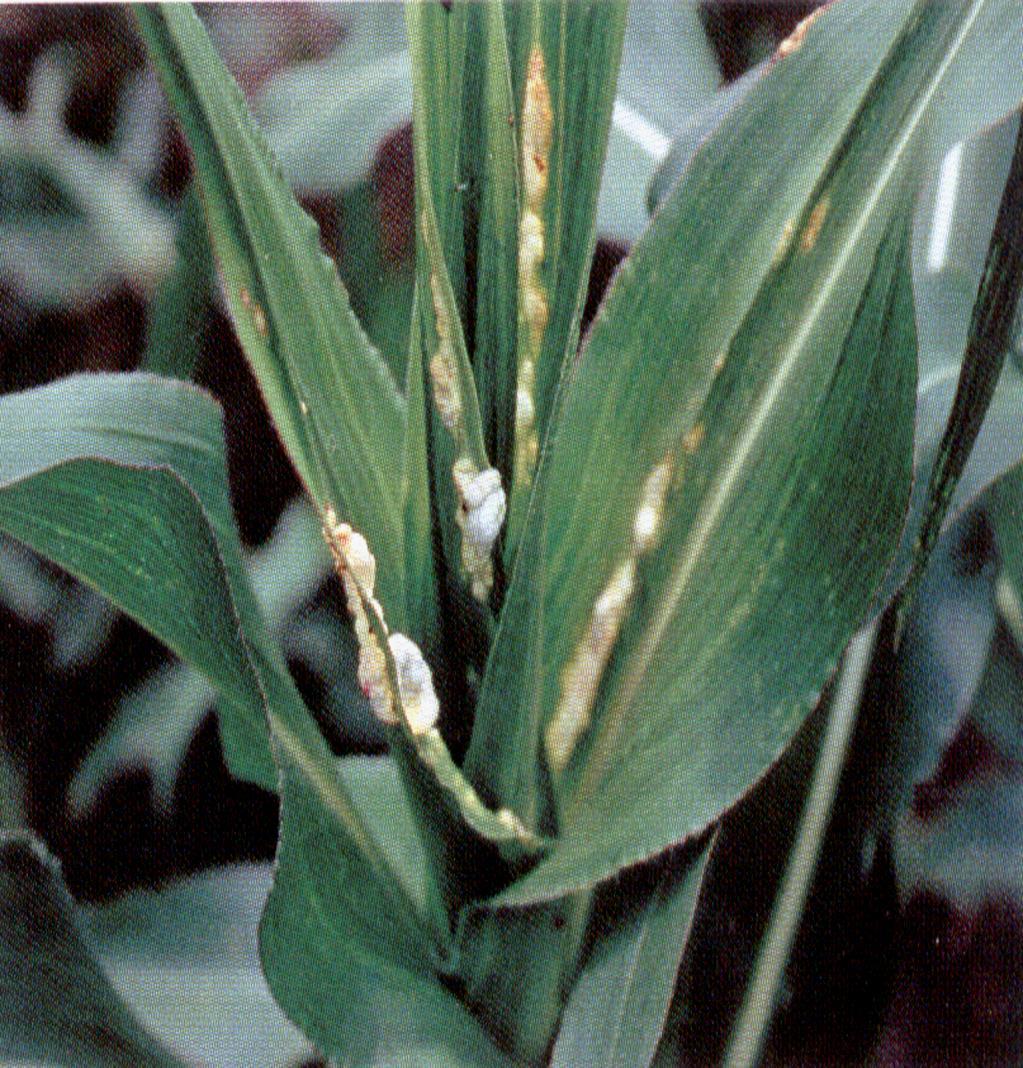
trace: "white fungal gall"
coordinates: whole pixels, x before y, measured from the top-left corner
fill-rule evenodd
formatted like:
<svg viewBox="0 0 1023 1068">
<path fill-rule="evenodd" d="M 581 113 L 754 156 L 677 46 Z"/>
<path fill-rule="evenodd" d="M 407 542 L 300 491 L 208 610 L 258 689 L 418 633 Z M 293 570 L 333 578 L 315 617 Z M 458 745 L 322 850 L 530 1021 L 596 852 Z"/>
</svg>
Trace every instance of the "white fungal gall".
<svg viewBox="0 0 1023 1068">
<path fill-rule="evenodd" d="M 535 417 L 535 409 L 533 399 L 530 393 L 523 389 L 518 389 L 516 393 L 516 422 L 523 425 L 532 423 Z"/>
<path fill-rule="evenodd" d="M 388 642 L 395 664 L 402 707 L 409 726 L 414 734 L 423 734 L 435 726 L 439 718 L 439 703 L 434 690 L 431 672 L 418 646 L 405 635 L 397 632 L 389 636 Z"/>
<path fill-rule="evenodd" d="M 455 473 L 455 478 L 458 483 L 461 496 L 468 510 L 472 511 L 480 508 L 487 502 L 503 496 L 500 474 L 495 468 L 489 468 L 477 474 L 467 475 L 463 470 Z"/>
<path fill-rule="evenodd" d="M 535 211 L 527 210 L 523 213 L 520 225 L 519 261 L 520 273 L 528 275 L 543 258 L 545 253 L 544 226 L 540 217 Z"/>
<path fill-rule="evenodd" d="M 486 600 L 493 582 L 493 569 L 491 554 L 506 515 L 506 498 L 499 472 L 492 467 L 479 472 L 466 457 L 455 462 L 452 474 L 460 505 L 457 520 L 462 533 L 462 561 L 470 580 L 473 595 L 480 601 Z"/>
</svg>

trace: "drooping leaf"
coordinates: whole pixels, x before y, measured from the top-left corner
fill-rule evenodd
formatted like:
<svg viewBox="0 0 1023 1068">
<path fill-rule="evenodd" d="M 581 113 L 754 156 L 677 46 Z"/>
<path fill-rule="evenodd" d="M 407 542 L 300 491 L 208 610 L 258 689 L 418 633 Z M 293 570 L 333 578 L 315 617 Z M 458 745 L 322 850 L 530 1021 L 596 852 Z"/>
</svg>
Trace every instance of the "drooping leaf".
<svg viewBox="0 0 1023 1068">
<path fill-rule="evenodd" d="M 80 911 L 84 930 L 99 964 L 124 1002 L 148 1030 L 192 1063 L 218 1068 L 232 1068 L 241 1064 L 269 1068 L 283 1068 L 312 1053 L 308 1042 L 285 1017 L 273 999 L 260 969 L 256 941 L 257 923 L 271 885 L 270 865 L 240 865 L 213 870 L 171 884 L 162 890 L 131 893 L 106 906 Z"/>
<path fill-rule="evenodd" d="M 142 766 L 151 774 L 157 801 L 169 808 L 173 787 L 190 742 L 205 715 L 216 703 L 216 690 L 205 677 L 186 662 L 163 667 L 120 703 L 117 714 L 77 769 L 67 795 L 72 808 L 82 810 L 92 806 L 103 784 L 119 771 Z M 248 579 L 275 641 L 283 640 L 288 619 L 309 599 L 329 573 L 329 562 L 315 514 L 305 500 L 297 500 L 284 511 L 268 543 L 247 560 Z"/>
<path fill-rule="evenodd" d="M 100 968 L 75 921 L 72 902 L 55 863 L 38 842 L 25 832 L 0 832 L 0 1054 L 6 1063 L 58 1066 L 72 1064 L 90 1068 L 182 1068 L 186 1064 L 140 1025 Z"/>
<path fill-rule="evenodd" d="M 400 495 L 405 407 L 391 375 L 356 320 L 333 264 L 320 252 L 317 228 L 298 206 L 234 82 L 216 54 L 200 21 L 187 5 L 137 8 L 140 26 L 193 153 L 213 245 L 236 330 L 254 370 L 283 443 L 320 512 L 331 506 L 367 536 L 380 563 L 380 598 L 397 617 L 402 612 L 401 577 L 402 540 Z"/>
<path fill-rule="evenodd" d="M 277 646 L 270 640 L 246 579 L 228 496 L 220 410 L 207 396 L 186 385 L 139 374 L 75 376 L 52 385 L 0 398 L 4 436 L 0 448 L 0 527 L 94 586 L 207 676 L 221 691 L 221 732 L 232 771 L 272 789 L 275 785 L 264 714 L 264 687 L 284 704 L 302 707 Z"/>
<path fill-rule="evenodd" d="M 569 998 L 552 1055 L 552 1068 L 568 1068 L 583 1064 L 598 1068 L 648 1068 L 656 1051 L 670 1003 L 682 954 L 686 945 L 710 849 L 710 843 L 665 864 L 655 884 L 647 888 L 644 896 L 631 890 L 624 902 L 624 912 L 597 921 L 601 930 Z"/>
<path fill-rule="evenodd" d="M 592 882 L 692 835 L 718 816 L 774 761 L 814 702 L 851 633 L 862 619 L 895 545 L 908 492 L 916 352 L 908 264 L 908 195 L 905 183 L 930 103 L 984 3 L 969 6 L 841 4 L 824 11 L 706 143 L 621 272 L 573 373 L 550 452 L 547 493 L 532 520 L 485 678 L 468 769 L 486 789 L 520 812 L 551 811 L 537 775 L 567 668 L 597 671 L 590 707 L 581 709 L 574 745 L 559 744 L 564 770 L 551 785 L 560 837 L 550 855 L 499 899 L 506 903 L 533 900 Z M 603 680 L 597 598 L 612 602 L 623 592 L 629 611 Z M 658 546 L 646 550 L 650 513 L 637 514 L 660 464 L 673 468 Z M 808 91 L 826 71 L 832 89 L 825 102 Z M 526 657 L 522 635 L 538 627 L 537 657 Z M 754 158 L 747 147 L 755 135 L 763 146 Z"/>
</svg>

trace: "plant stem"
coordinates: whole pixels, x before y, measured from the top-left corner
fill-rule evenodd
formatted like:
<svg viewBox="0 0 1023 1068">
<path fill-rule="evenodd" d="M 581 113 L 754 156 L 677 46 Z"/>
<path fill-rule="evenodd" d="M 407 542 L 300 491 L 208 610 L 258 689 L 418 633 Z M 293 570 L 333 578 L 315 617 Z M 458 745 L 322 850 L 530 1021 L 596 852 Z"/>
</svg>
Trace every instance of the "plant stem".
<svg viewBox="0 0 1023 1068">
<path fill-rule="evenodd" d="M 746 992 L 723 1062 L 726 1068 L 751 1068 L 757 1063 L 769 1031 L 778 992 L 810 890 L 857 719 L 864 687 L 868 676 L 879 625 L 877 619 L 853 638 L 844 658 L 813 777 L 788 862 L 764 939 L 761 943 Z"/>
</svg>

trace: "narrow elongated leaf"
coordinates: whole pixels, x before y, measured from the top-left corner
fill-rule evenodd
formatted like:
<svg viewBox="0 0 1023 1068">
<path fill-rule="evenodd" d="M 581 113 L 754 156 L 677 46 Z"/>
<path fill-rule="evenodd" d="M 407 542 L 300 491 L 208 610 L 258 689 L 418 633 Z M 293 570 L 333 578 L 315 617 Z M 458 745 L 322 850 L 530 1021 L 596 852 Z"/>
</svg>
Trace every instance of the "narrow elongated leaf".
<svg viewBox="0 0 1023 1068">
<path fill-rule="evenodd" d="M 518 106 L 522 210 L 539 217 L 540 255 L 524 279 L 520 261 L 518 356 L 518 380 L 533 409 L 529 420 L 519 420 L 515 478 L 512 485 L 505 561 L 510 564 L 516 551 L 533 480 L 536 450 L 545 438 L 556 386 L 565 363 L 575 354 L 596 236 L 596 208 L 614 101 L 626 20 L 626 4 L 618 1 L 562 0 L 557 3 L 532 2 L 516 12 L 511 56 L 513 88 Z M 530 172 L 543 176 L 539 187 Z"/>
<path fill-rule="evenodd" d="M 929 105 L 985 2 L 968 6 L 846 3 L 830 7 L 785 48 L 765 78 L 705 144 L 622 270 L 569 383 L 551 452 L 548 491 L 532 522 L 488 669 L 468 767 L 493 793 L 519 812 L 544 811 L 535 766 L 550 767 L 559 838 L 550 855 L 499 899 L 520 902 L 587 884 L 693 834 L 717 817 L 774 761 L 814 702 L 868 604 L 895 547 L 908 494 L 916 354 L 908 262 L 908 176 Z M 540 627 L 537 659 L 524 673 L 521 634 Z M 809 90 L 826 72 L 832 91 L 824 103 Z M 747 146 L 756 135 L 763 149 L 751 158 Z"/>
<path fill-rule="evenodd" d="M 584 1064 L 597 1068 L 647 1068 L 654 1057 L 668 1011 L 683 950 L 687 942 L 710 848 L 709 842 L 688 855 L 666 864 L 655 885 L 648 890 L 645 900 L 628 900 L 628 916 L 615 916 L 605 935 L 599 935 L 567 1004 L 552 1059 L 552 1068 L 569 1068 Z"/>
<path fill-rule="evenodd" d="M 283 706 L 302 707 L 277 646 L 270 640 L 247 581 L 228 499 L 220 410 L 207 396 L 190 387 L 140 374 L 77 376 L 55 384 L 0 399 L 0 421 L 5 429 L 0 449 L 0 527 L 97 588 L 208 677 L 221 692 L 221 731 L 229 764 L 236 774 L 272 789 L 277 785 L 267 741 L 263 688 L 273 692 Z"/>
<path fill-rule="evenodd" d="M 826 725 L 786 869 L 778 889 L 771 917 L 759 948 L 742 1006 L 738 1014 L 724 1061 L 728 1068 L 755 1068 L 769 1032 L 778 995 L 811 888 L 856 725 L 879 628 L 876 621 L 855 636 L 848 649 L 828 708 Z"/>
<path fill-rule="evenodd" d="M 255 372 L 284 445 L 321 513 L 329 505 L 365 533 L 380 561 L 380 597 L 397 619 L 404 609 L 401 592 L 402 533 L 400 495 L 405 406 L 384 363 L 357 323 L 333 264 L 320 252 L 316 225 L 300 209 L 246 107 L 242 94 L 217 56 L 201 23 L 187 4 L 138 8 L 139 23 L 194 155 L 213 245 L 237 332 Z"/>
<path fill-rule="evenodd" d="M 430 489 L 429 431 L 429 410 L 431 403 L 427 395 L 426 371 L 424 363 L 417 294 L 413 304 L 413 328 L 410 333 L 410 343 L 406 382 L 408 409 L 406 441 L 405 512 L 405 578 L 406 616 L 410 635 L 421 645 L 428 660 L 432 660 L 437 647 L 439 594 L 434 553 L 434 531 L 433 500 Z"/>
<path fill-rule="evenodd" d="M 241 865 L 209 871 L 174 883 L 157 892 L 133 892 L 104 907 L 78 910 L 84 931 L 103 971 L 124 1001 L 151 1032 L 193 1063 L 218 1068 L 233 1068 L 241 1063 L 256 1068 L 284 1068 L 313 1053 L 309 1044 L 275 1004 L 260 969 L 256 943 L 257 923 L 271 885 L 270 865 Z"/>
<path fill-rule="evenodd" d="M 27 833 L 0 833 L 0 1055 L 6 1063 L 59 1066 L 72 1064 L 88 1068 L 183 1068 L 185 1063 L 143 1029 L 103 973 L 76 925 L 72 902 L 53 858 Z"/>
<path fill-rule="evenodd" d="M 517 109 L 513 93 L 504 5 L 496 4 L 469 4 L 465 107 L 466 135 L 461 146 L 470 221 L 475 223 L 474 245 L 476 302 L 474 326 L 474 360 L 488 452 L 506 487 L 511 482 L 516 404 L 517 331 L 518 323 L 517 284 L 519 213 L 519 170 L 515 118 Z"/>
<path fill-rule="evenodd" d="M 1017 131 L 1015 148 L 985 264 L 985 270 L 971 319 L 967 345 L 950 414 L 930 471 L 922 512 L 914 541 L 909 597 L 938 538 L 995 392 L 999 377 L 1012 342 L 1016 311 L 1023 288 L 1023 240 L 1019 239 L 1023 223 L 1023 123 Z"/>
</svg>

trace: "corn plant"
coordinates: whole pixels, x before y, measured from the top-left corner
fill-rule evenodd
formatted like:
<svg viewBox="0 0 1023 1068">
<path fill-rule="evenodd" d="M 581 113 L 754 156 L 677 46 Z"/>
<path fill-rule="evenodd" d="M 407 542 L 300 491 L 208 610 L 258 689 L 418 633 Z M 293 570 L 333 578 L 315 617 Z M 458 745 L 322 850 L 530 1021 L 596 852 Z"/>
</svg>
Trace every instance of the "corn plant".
<svg viewBox="0 0 1023 1068">
<path fill-rule="evenodd" d="M 416 284 L 405 382 L 397 382 L 357 321 L 342 285 L 197 17 L 186 5 L 140 7 L 137 20 L 191 150 L 224 298 L 279 435 L 317 513 L 358 643 L 357 681 L 388 736 L 387 756 L 336 758 L 304 705 L 249 584 L 226 490 L 220 410 L 196 388 L 146 374 L 80 376 L 0 400 L 0 527 L 102 590 L 217 686 L 220 736 L 232 773 L 280 795 L 280 830 L 272 887 L 258 927 L 261 967 L 277 1005 L 316 1049 L 342 1065 L 646 1065 L 675 1055 L 661 1032 L 685 991 L 678 980 L 708 870 L 725 861 L 723 819 L 748 804 L 817 708 L 825 742 L 807 813 L 827 813 L 871 658 L 881 641 L 895 645 L 1001 370 L 1020 287 L 1023 149 L 1017 144 L 976 303 L 953 411 L 913 485 L 918 351 L 910 254 L 916 194 L 953 136 L 939 118 L 969 93 L 975 34 L 1018 18 L 1007 1 L 841 0 L 802 23 L 689 157 L 623 264 L 585 338 L 580 333 L 626 8 L 606 0 L 509 4 L 412 2 L 407 9 L 413 76 Z M 15 837 L 5 846 L 4 908 L 21 916 L 28 884 L 51 888 L 54 901 L 32 940 L 4 943 L 11 958 L 55 959 L 65 903 L 45 856 Z M 105 1061 L 87 1027 L 75 1033 L 75 1063 L 179 1063 L 115 1003 L 99 1003 L 121 1046 Z M 736 1064 L 755 1060 L 765 1023 L 752 1009 L 742 1016 L 729 1055 Z M 754 982 L 771 1002 L 784 922 Z M 0 1047 L 24 1055 L 40 1037 L 20 1038 L 12 1011 Z M 821 834 L 810 821 L 798 839 L 812 856 Z M 799 909 L 798 870 L 784 907 Z M 73 974 L 97 978 L 73 953 Z"/>
</svg>

